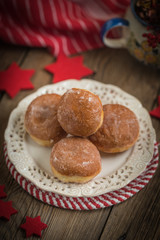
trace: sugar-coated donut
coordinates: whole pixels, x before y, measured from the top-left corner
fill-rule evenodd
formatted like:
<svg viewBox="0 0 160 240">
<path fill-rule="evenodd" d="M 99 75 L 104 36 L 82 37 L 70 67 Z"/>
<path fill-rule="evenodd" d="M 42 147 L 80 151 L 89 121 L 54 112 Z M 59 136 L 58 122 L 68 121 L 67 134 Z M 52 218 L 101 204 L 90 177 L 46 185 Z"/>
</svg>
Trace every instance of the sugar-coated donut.
<svg viewBox="0 0 160 240">
<path fill-rule="evenodd" d="M 72 135 L 85 137 L 90 135 L 94 133 L 99 129 L 102 124 L 103 120 L 103 107 L 101 102 L 98 96 L 94 94 L 87 90 L 81 89 L 73 88 L 69 90 L 61 97 L 61 99 L 59 105 L 57 114 L 58 120 L 63 129 L 68 133 Z"/>
<path fill-rule="evenodd" d="M 128 149 L 134 145 L 138 138 L 139 134 L 139 123 L 137 118 L 135 114 L 128 108 L 119 104 L 107 104 L 103 106 L 104 116 L 104 118 L 103 123 L 101 127 L 96 133 L 89 137 L 90 140 L 96 145 L 99 150 L 103 152 L 110 153 L 122 152 Z"/>
<path fill-rule="evenodd" d="M 34 99 L 29 105 L 26 112 L 25 116 L 24 125 L 26 130 L 33 140 L 39 144 L 45 146 L 51 146 L 58 141 L 64 137 L 66 137 L 67 133 L 63 130 L 59 123 L 57 119 L 57 109 L 61 96 L 57 94 L 44 94 Z"/>
<path fill-rule="evenodd" d="M 100 154 L 96 147 L 87 139 L 78 137 L 69 137 L 61 140 L 53 146 L 51 154 L 50 161 L 51 168 L 55 177 L 56 177 L 63 182 L 83 183 L 87 182 L 96 176 L 101 170 L 101 159 Z"/>
</svg>

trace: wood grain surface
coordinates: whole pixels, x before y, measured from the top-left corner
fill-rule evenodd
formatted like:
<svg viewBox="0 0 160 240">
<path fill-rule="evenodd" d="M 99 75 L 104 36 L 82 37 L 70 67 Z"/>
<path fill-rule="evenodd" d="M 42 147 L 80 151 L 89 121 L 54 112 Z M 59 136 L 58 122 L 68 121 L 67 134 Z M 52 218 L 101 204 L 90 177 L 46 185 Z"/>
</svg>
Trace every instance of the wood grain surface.
<svg viewBox="0 0 160 240">
<path fill-rule="evenodd" d="M 6 70 L 13 61 L 18 63 L 22 69 L 35 69 L 36 71 L 31 80 L 36 89 L 32 90 L 24 90 L 19 92 L 13 100 L 2 91 L 0 97 L 0 155 L 1 159 L 0 166 L 0 185 L 5 184 L 5 190 L 7 194 L 5 201 L 13 201 L 13 207 L 18 210 L 17 214 L 11 216 L 9 222 L 0 217 L 0 239 L 6 240 L 15 239 L 25 239 L 25 231 L 20 228 L 20 225 L 25 222 L 26 216 L 35 217 L 40 215 L 42 221 L 48 225 L 47 229 L 43 230 L 41 239 L 70 240 L 122 240 L 126 239 L 131 240 L 156 240 L 160 239 L 160 166 L 151 180 L 144 189 L 123 203 L 103 209 L 88 211 L 80 211 L 66 210 L 47 205 L 36 199 L 23 190 L 10 174 L 4 160 L 3 151 L 4 133 L 10 113 L 17 105 L 19 101 L 40 87 L 51 83 L 52 75 L 46 72 L 43 67 L 56 60 L 46 49 L 19 47 L 21 46 L 13 46 L 2 43 L 0 45 L 0 70 Z M 92 76 L 88 77 L 107 84 L 113 84 L 139 99 L 145 108 L 149 111 L 157 106 L 157 98 L 160 93 L 160 70 L 154 69 L 143 65 L 136 60 L 124 49 L 116 49 L 102 48 L 82 53 L 84 60 L 84 64 L 89 67 L 95 72 Z M 153 125 L 156 131 L 157 137 L 157 141 L 160 141 L 160 120 L 152 118 Z M 32 239 L 38 239 L 37 235 L 29 238 Z"/>
</svg>

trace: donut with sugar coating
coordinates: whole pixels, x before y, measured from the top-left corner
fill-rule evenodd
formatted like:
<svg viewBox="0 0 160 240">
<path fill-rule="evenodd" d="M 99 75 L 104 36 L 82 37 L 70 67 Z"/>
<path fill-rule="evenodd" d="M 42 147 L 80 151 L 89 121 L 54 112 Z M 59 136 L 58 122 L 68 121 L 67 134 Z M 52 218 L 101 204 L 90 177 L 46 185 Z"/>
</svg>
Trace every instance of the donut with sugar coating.
<svg viewBox="0 0 160 240">
<path fill-rule="evenodd" d="M 62 128 L 59 123 L 57 119 L 57 110 L 59 102 L 61 98 L 61 96 L 57 94 L 44 94 L 34 99 L 29 105 L 25 114 L 25 118 L 24 123 L 25 128 L 28 133 L 35 142 L 43 146 L 51 146 L 62 138 L 67 136 L 67 134 Z"/>
<path fill-rule="evenodd" d="M 68 90 L 61 98 L 59 105 L 57 114 L 58 120 L 63 129 L 68 133 L 75 136 L 79 136 L 86 137 L 94 133 L 99 129 L 102 124 L 103 120 L 103 109 L 101 101 L 98 96 L 87 90 L 75 88 L 71 88 L 73 89 Z"/>
<path fill-rule="evenodd" d="M 96 146 L 100 151 L 108 153 L 113 153 L 122 152 L 128 149 L 134 145 L 138 138 L 139 134 L 139 123 L 135 113 L 128 108 L 122 105 L 118 104 L 107 104 L 103 106 L 104 116 L 104 118 L 103 123 L 100 129 L 94 134 L 89 137 L 89 138 Z"/>
<path fill-rule="evenodd" d="M 97 175 L 101 170 L 101 159 L 100 154 L 95 145 L 91 143 L 88 139 L 84 138 L 76 137 L 69 137 L 61 140 L 53 146 L 50 158 L 50 162 L 51 168 L 55 177 L 56 177 L 63 182 L 82 183 L 88 182 L 89 181 Z"/>
</svg>

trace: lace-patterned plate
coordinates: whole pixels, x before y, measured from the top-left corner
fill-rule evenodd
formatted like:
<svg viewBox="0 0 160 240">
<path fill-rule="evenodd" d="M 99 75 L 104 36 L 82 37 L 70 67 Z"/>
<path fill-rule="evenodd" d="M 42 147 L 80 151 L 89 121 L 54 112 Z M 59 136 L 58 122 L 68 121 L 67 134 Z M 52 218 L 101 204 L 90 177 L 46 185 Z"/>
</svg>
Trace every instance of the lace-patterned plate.
<svg viewBox="0 0 160 240">
<path fill-rule="evenodd" d="M 100 195 L 111 191 L 120 189 L 142 173 L 152 158 L 154 150 L 154 142 L 156 139 L 155 132 L 153 128 L 149 114 L 139 101 L 134 97 L 121 90 L 121 89 L 112 85 L 103 84 L 93 80 L 84 79 L 80 81 L 74 80 L 68 80 L 56 84 L 44 86 L 34 93 L 24 98 L 12 112 L 10 116 L 7 128 L 5 132 L 5 139 L 7 146 L 8 155 L 10 160 L 20 174 L 29 180 L 39 188 L 43 190 L 56 193 L 67 196 L 74 197 L 86 196 L 87 197 Z M 24 129 L 24 117 L 26 109 L 31 101 L 38 96 L 48 93 L 53 93 L 62 94 L 67 90 L 74 87 L 79 88 L 86 89 L 96 94 L 100 97 L 102 104 L 113 103 L 119 103 L 131 109 L 136 115 L 139 121 L 140 127 L 140 133 L 137 143 L 130 149 L 122 153 L 112 154 L 107 154 L 101 153 L 102 165 L 102 172 L 89 182 L 84 184 L 63 183 L 53 176 L 50 168 L 49 161 L 51 150 L 51 148 L 43 147 L 33 142 Z"/>
</svg>

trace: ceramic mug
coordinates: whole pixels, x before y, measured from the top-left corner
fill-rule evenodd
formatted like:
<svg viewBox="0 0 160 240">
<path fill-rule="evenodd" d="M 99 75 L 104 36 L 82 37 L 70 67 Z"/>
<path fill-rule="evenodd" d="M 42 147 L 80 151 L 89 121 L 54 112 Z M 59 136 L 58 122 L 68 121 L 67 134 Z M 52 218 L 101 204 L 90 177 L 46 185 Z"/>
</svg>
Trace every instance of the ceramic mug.
<svg viewBox="0 0 160 240">
<path fill-rule="evenodd" d="M 101 35 L 103 41 L 106 46 L 114 48 L 127 48 L 130 53 L 137 59 L 142 62 L 146 64 L 153 65 L 160 68 L 160 46 L 153 48 L 149 46 L 147 40 L 143 35 L 145 33 L 150 33 L 147 29 L 147 23 L 145 22 L 136 14 L 134 6 L 136 1 L 132 1 L 131 6 L 126 13 L 125 18 L 115 18 L 111 19 L 106 22 L 105 23 L 102 28 Z M 109 39 L 108 34 L 111 30 L 115 30 L 116 29 L 121 29 L 121 37 L 117 39 L 118 38 L 110 38 Z"/>
</svg>

